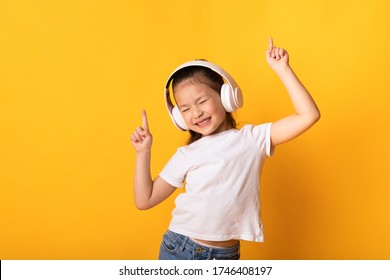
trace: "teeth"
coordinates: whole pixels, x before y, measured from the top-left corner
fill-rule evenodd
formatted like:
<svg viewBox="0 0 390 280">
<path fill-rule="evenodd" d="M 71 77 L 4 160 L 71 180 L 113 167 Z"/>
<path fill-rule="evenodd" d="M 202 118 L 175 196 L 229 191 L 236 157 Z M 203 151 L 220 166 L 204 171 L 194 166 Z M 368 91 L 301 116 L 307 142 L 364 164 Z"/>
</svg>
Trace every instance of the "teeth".
<svg viewBox="0 0 390 280">
<path fill-rule="evenodd" d="M 206 119 L 201 122 L 196 123 L 199 125 L 203 125 L 206 124 L 209 120 L 209 118 Z"/>
</svg>

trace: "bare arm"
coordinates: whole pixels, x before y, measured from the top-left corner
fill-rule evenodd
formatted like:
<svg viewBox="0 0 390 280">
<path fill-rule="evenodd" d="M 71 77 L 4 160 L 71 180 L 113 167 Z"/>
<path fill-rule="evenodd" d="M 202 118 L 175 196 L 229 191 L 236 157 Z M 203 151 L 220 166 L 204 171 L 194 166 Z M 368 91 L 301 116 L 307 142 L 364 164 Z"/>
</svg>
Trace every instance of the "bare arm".
<svg viewBox="0 0 390 280">
<path fill-rule="evenodd" d="M 295 109 L 295 113 L 279 120 L 272 124 L 271 133 L 271 141 L 273 146 L 275 146 L 293 139 L 309 129 L 312 125 L 318 121 L 320 117 L 320 113 L 318 108 L 310 94 L 300 81 L 293 71 L 289 64 L 289 57 L 287 52 L 283 49 L 274 46 L 271 37 L 269 43 L 269 48 L 266 53 L 267 62 L 276 73 L 286 88 Z"/>
<path fill-rule="evenodd" d="M 153 180 L 152 180 L 150 168 L 151 158 L 151 154 L 152 136 L 149 131 L 147 116 L 145 110 L 142 113 L 142 127 L 138 127 L 131 137 L 131 141 L 136 153 L 136 160 L 134 176 L 134 193 L 135 203 L 137 208 L 143 210 L 151 208 L 164 200 L 172 194 L 176 188 L 170 185 L 159 176 Z"/>
</svg>

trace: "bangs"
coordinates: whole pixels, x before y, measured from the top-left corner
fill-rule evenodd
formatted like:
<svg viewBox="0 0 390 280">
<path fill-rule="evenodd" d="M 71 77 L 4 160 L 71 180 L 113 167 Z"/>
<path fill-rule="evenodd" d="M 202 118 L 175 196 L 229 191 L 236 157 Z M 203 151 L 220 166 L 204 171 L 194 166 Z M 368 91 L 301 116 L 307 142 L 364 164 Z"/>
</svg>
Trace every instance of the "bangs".
<svg viewBox="0 0 390 280">
<path fill-rule="evenodd" d="M 207 85 L 214 90 L 219 93 L 222 86 L 224 82 L 223 78 L 218 74 L 212 70 L 204 67 L 198 66 L 187 67 L 182 69 L 175 73 L 173 77 L 172 85 L 173 91 L 177 85 L 183 82 L 188 82 L 192 84 L 200 83 Z"/>
</svg>

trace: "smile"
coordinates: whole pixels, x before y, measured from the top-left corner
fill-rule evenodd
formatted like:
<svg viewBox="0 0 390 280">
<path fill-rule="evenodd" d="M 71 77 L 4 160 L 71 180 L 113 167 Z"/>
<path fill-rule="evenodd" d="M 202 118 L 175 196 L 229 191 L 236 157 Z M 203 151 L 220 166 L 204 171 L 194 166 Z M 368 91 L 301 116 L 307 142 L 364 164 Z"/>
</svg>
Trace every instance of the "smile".
<svg viewBox="0 0 390 280">
<path fill-rule="evenodd" d="M 211 117 L 210 117 L 203 119 L 200 121 L 194 124 L 201 127 L 208 125 L 211 119 Z"/>
</svg>

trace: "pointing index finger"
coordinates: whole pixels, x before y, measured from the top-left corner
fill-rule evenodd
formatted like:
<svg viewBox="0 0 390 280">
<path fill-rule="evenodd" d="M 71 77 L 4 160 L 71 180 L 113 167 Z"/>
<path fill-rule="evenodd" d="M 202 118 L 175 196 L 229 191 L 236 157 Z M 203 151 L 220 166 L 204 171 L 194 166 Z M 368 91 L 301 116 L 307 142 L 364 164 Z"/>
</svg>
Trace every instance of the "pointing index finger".
<svg viewBox="0 0 390 280">
<path fill-rule="evenodd" d="M 146 116 L 146 111 L 144 110 L 142 110 L 142 126 L 144 130 L 149 130 L 148 123 L 147 114 Z"/>
<path fill-rule="evenodd" d="M 271 36 L 269 39 L 269 49 L 273 48 L 274 44 L 273 46 L 273 39 Z"/>
</svg>

